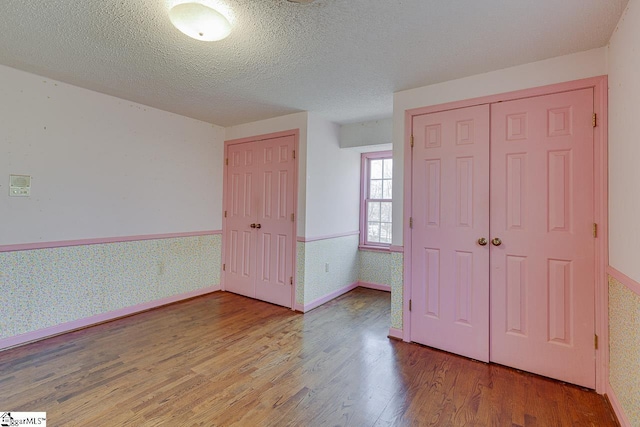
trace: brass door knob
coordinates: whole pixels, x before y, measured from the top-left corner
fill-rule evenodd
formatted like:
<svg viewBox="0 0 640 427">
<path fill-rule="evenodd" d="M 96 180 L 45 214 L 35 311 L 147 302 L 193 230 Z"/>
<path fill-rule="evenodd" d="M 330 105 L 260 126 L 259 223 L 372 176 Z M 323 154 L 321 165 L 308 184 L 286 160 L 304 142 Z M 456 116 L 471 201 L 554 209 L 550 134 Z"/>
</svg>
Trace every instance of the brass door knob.
<svg viewBox="0 0 640 427">
<path fill-rule="evenodd" d="M 493 238 L 491 242 L 494 246 L 500 246 L 502 243 L 501 239 L 496 237 L 497 238 Z"/>
<path fill-rule="evenodd" d="M 259 224 L 255 224 L 255 228 L 260 229 L 261 228 L 261 224 L 257 223 Z"/>
<path fill-rule="evenodd" d="M 251 224 L 250 225 L 251 228 L 255 228 L 258 226 L 254 223 L 253 223 Z"/>
<path fill-rule="evenodd" d="M 488 244 L 488 240 L 486 238 L 482 237 L 477 240 L 477 243 L 481 246 L 486 246 Z"/>
</svg>

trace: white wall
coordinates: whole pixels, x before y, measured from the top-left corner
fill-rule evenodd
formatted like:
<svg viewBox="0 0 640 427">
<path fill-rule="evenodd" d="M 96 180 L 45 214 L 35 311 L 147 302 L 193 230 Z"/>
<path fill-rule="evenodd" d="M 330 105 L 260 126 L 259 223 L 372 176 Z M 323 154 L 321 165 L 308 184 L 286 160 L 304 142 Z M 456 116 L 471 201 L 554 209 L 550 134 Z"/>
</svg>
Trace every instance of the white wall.
<svg viewBox="0 0 640 427">
<path fill-rule="evenodd" d="M 393 136 L 394 168 L 393 245 L 402 245 L 403 192 L 405 116 L 405 110 L 490 95 L 607 74 L 607 47 L 536 62 L 460 79 L 400 92 L 394 94 Z"/>
<path fill-rule="evenodd" d="M 640 129 L 640 50 L 640 0 L 630 0 L 628 7 L 610 41 L 609 54 L 609 215 L 609 264 L 636 281 L 640 281 L 640 265 L 638 261 L 640 252 L 640 224 L 637 219 L 640 208 L 640 191 L 637 186 L 640 181 L 640 169 L 638 165 L 640 158 L 640 145 L 639 141 Z"/>
<path fill-rule="evenodd" d="M 307 137 L 307 132 L 308 112 L 301 112 L 292 114 L 234 126 L 225 128 L 225 140 L 231 140 L 245 138 L 295 129 L 299 129 L 298 181 L 297 231 L 297 235 L 302 237 L 305 236 L 306 224 L 306 203 Z"/>
<path fill-rule="evenodd" d="M 315 114 L 310 113 L 308 122 L 307 145 L 306 220 L 306 237 L 319 237 L 358 231 L 359 227 L 360 165 L 360 155 L 357 151 L 339 148 L 340 127 L 336 123 L 330 122 Z"/>
<path fill-rule="evenodd" d="M 224 128 L 76 87 L 6 67 L 0 66 L 0 196 L 0 245 L 95 238 L 212 230 L 221 228 L 222 169 Z M 26 174 L 32 176 L 31 198 L 8 197 L 9 174 Z"/>
<path fill-rule="evenodd" d="M 393 118 L 379 120 L 346 124 L 340 126 L 340 148 L 346 148 L 368 146 L 386 144 L 391 144 L 393 132 Z"/>
</svg>

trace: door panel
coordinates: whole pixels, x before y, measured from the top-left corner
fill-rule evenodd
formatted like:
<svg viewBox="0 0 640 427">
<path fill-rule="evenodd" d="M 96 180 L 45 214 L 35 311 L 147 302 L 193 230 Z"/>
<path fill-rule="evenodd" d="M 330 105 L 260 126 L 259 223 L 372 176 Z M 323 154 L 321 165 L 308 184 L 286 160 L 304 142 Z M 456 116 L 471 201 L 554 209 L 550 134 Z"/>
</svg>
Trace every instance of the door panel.
<svg viewBox="0 0 640 427">
<path fill-rule="evenodd" d="M 414 141 L 412 176 L 413 193 L 412 278 L 411 340 L 483 361 L 489 361 L 489 247 L 477 244 L 479 237 L 489 238 L 489 106 L 479 106 L 414 117 L 413 129 Z"/>
<path fill-rule="evenodd" d="M 256 235 L 249 226 L 256 222 L 257 216 L 254 201 L 254 178 L 256 174 L 254 160 L 256 147 L 251 143 L 246 144 L 230 145 L 228 149 L 228 155 L 229 161 L 227 193 L 228 207 L 225 228 L 225 236 L 228 268 L 225 273 L 225 290 L 254 298 L 255 294 L 252 275 L 256 264 Z"/>
<path fill-rule="evenodd" d="M 294 160 L 293 156 L 294 144 L 294 137 L 290 136 L 260 142 L 263 154 L 261 158 L 262 166 L 261 208 L 258 214 L 258 221 L 261 225 L 258 234 L 261 243 L 258 247 L 258 272 L 255 297 L 275 304 L 292 307 L 292 288 L 291 279 L 293 275 L 293 250 L 295 243 L 295 234 L 291 215 L 294 211 L 293 199 L 294 187 Z"/>
<path fill-rule="evenodd" d="M 293 300 L 293 288 L 292 283 L 295 241 L 295 222 L 291 219 L 294 212 L 295 162 L 293 155 L 295 140 L 293 135 L 265 140 L 229 145 L 228 150 L 229 165 L 227 173 L 228 180 L 226 197 L 228 210 L 225 226 L 225 259 L 229 263 L 225 275 L 225 290 L 292 308 Z"/>
<path fill-rule="evenodd" d="M 595 244 L 592 232 L 594 218 L 593 129 L 591 122 L 593 107 L 593 89 L 577 91 L 493 104 L 491 110 L 491 237 L 499 237 L 503 243 L 499 246 L 491 246 L 491 361 L 591 388 L 595 386 L 594 313 L 594 256 Z"/>
</svg>

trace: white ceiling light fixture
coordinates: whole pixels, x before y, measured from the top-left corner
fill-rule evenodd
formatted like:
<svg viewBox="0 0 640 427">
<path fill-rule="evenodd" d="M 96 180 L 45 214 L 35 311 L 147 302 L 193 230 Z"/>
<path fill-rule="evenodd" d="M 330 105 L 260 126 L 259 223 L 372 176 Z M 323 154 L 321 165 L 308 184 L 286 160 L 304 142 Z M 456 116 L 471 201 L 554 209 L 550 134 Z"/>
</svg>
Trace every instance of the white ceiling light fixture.
<svg viewBox="0 0 640 427">
<path fill-rule="evenodd" d="M 176 28 L 185 34 L 195 39 L 203 41 L 216 41 L 224 39 L 230 34 L 231 26 L 228 20 L 219 12 L 209 7 L 199 3 L 184 3 L 174 6 L 169 12 L 169 16 L 172 23 Z"/>
</svg>

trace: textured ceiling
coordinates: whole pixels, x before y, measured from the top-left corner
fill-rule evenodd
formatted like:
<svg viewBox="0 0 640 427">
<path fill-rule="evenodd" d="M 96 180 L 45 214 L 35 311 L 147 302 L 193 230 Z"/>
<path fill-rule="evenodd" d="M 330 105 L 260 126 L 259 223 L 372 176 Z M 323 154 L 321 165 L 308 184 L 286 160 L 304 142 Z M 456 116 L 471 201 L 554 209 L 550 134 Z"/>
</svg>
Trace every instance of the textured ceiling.
<svg viewBox="0 0 640 427">
<path fill-rule="evenodd" d="M 189 0 L 0 0 L 0 63 L 40 75 L 223 126 L 238 124 L 304 110 L 316 112 L 334 122 L 345 123 L 391 116 L 393 92 L 598 47 L 605 46 L 628 0 L 318 0 L 306 6 L 282 0 L 202 0 L 198 1 L 217 8 L 230 19 L 233 27 L 230 37 L 220 42 L 202 42 L 186 37 L 172 26 L 167 15 L 169 7 Z"/>
</svg>

